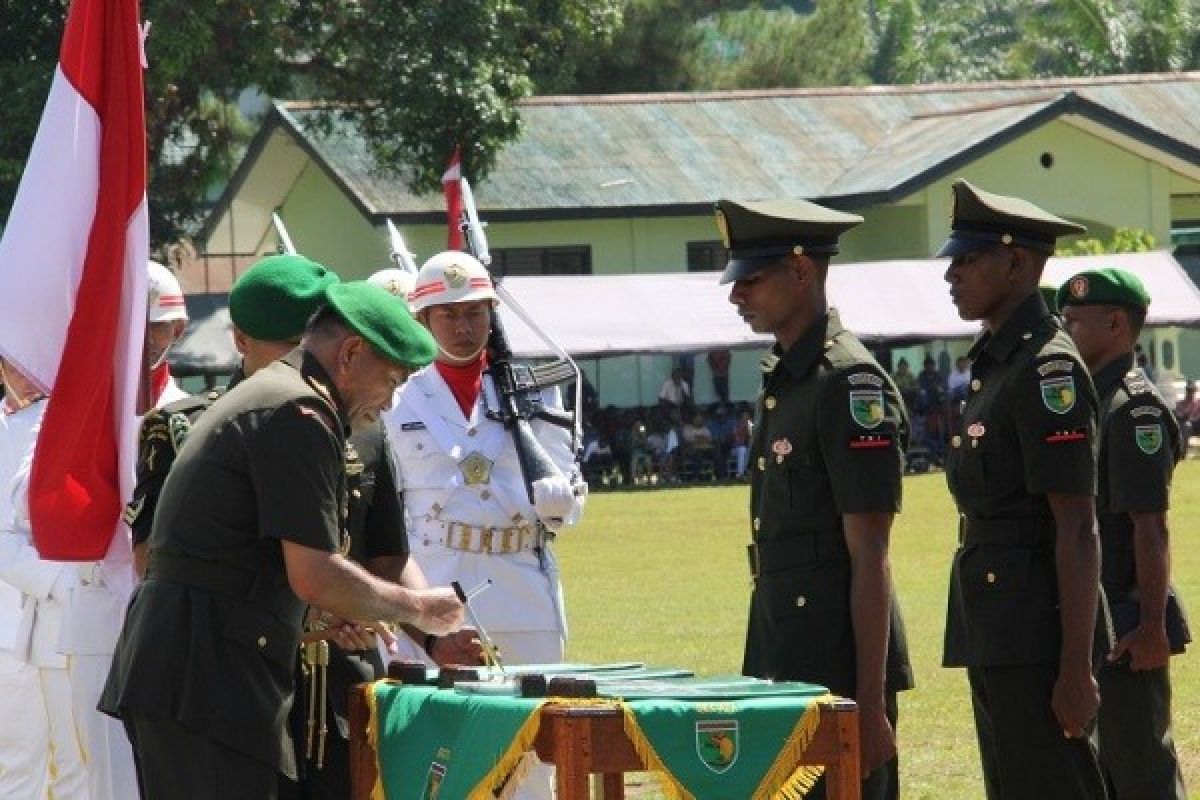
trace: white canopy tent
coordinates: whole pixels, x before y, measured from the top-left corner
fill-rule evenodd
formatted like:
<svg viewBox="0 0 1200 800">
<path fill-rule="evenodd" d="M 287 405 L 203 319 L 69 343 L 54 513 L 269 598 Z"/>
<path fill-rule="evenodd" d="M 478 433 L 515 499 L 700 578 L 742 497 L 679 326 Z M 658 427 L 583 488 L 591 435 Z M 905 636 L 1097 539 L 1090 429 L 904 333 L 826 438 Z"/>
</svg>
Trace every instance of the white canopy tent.
<svg viewBox="0 0 1200 800">
<path fill-rule="evenodd" d="M 703 352 L 714 348 L 763 348 L 771 338 L 752 333 L 728 301 L 729 287 L 717 285 L 717 272 L 573 276 L 515 276 L 504 279 L 503 286 L 538 325 L 575 358 L 593 358 L 631 354 Z M 846 326 L 866 342 L 899 344 L 930 340 L 974 337 L 980 324 L 959 319 L 943 278 L 947 260 L 876 261 L 831 266 L 827 293 Z M 1044 281 L 1059 284 L 1078 271 L 1111 266 L 1129 270 L 1141 277 L 1153 299 L 1146 324 L 1153 326 L 1200 326 L 1200 292 L 1172 255 L 1164 251 L 1050 259 Z M 503 305 L 502 316 L 513 351 L 523 357 L 546 357 L 553 352 Z"/>
</svg>

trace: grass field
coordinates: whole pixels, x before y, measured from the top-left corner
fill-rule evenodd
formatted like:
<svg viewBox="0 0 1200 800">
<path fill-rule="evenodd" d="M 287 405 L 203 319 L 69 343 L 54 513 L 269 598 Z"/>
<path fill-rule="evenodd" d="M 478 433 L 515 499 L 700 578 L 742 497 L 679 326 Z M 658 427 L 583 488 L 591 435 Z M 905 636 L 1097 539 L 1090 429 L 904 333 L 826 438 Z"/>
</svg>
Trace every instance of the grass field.
<svg viewBox="0 0 1200 800">
<path fill-rule="evenodd" d="M 748 487 L 736 486 L 592 495 L 583 525 L 558 540 L 571 629 L 567 656 L 572 660 L 596 662 L 630 660 L 689 667 L 704 675 L 738 672 L 750 586 L 744 546 L 748 539 Z M 904 510 L 892 531 L 892 566 L 906 622 L 918 689 L 901 695 L 899 738 L 904 800 L 966 800 L 983 797 L 964 671 L 940 668 L 947 580 L 955 539 L 955 514 L 941 473 L 905 478 Z M 1194 537 L 1200 532 L 1200 460 L 1184 463 L 1176 473 L 1171 516 L 1174 582 L 1195 613 L 1200 613 L 1200 550 Z M 1194 651 L 1173 660 L 1177 744 L 1193 800 L 1200 800 L 1200 664 Z"/>
</svg>

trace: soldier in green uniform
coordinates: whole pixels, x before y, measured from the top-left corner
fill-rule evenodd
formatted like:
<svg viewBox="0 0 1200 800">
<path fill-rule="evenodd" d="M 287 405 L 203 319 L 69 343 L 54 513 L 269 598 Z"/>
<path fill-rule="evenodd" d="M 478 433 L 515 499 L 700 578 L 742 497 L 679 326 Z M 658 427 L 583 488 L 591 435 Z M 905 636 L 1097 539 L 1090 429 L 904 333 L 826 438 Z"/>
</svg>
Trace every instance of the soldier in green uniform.
<svg viewBox="0 0 1200 800">
<path fill-rule="evenodd" d="M 1057 237 L 1085 230 L 1021 200 L 982 192 L 964 181 L 955 182 L 952 233 L 939 255 L 953 259 L 944 275 L 961 318 L 982 321 L 984 331 L 971 348 L 971 380 L 957 430 L 953 430 L 945 473 L 960 514 L 959 544 L 951 573 L 944 665 L 967 668 L 988 800 L 1104 798 L 1096 756 L 1087 738 L 1099 701 L 1092 660 L 1109 645 L 1098 624 L 1099 548 L 1095 525 L 1097 403 L 1092 382 L 1072 341 L 1046 307 L 1037 286 Z"/>
<path fill-rule="evenodd" d="M 1136 274 L 1112 268 L 1078 273 L 1060 287 L 1057 298 L 1067 327 L 1092 375 L 1100 401 L 1097 515 L 1101 542 L 1102 583 L 1111 612 L 1118 643 L 1099 675 L 1101 701 L 1096 732 L 1101 766 L 1111 800 L 1186 798 L 1171 729 L 1169 655 L 1182 652 L 1190 638 L 1184 614 L 1169 580 L 1168 511 L 1171 476 L 1182 451 L 1177 421 L 1152 383 L 1134 363 L 1134 349 L 1151 299 Z"/>
<path fill-rule="evenodd" d="M 743 203 L 720 200 L 715 213 L 730 259 L 720 282 L 733 284 L 729 299 L 755 332 L 774 334 L 777 342 L 767 359 L 750 452 L 752 540 L 749 550 L 754 584 L 742 672 L 755 677 L 814 682 L 859 703 L 864 798 L 897 798 L 896 692 L 913 687 L 906 642 L 890 576 L 888 542 L 893 515 L 900 509 L 903 456 L 908 434 L 908 418 L 893 381 L 826 304 L 825 279 L 840 234 L 863 220 L 800 200 Z M 824 797 L 823 784 L 808 797 Z"/>
<path fill-rule="evenodd" d="M 241 382 L 198 419 L 164 484 L 151 537 L 147 573 L 132 599 L 100 708 L 123 719 L 135 752 L 142 798 L 277 798 L 279 773 L 296 778 L 294 751 L 285 726 L 292 700 L 295 657 L 307 605 L 318 606 L 347 621 L 402 621 L 439 635 L 460 628 L 463 609 L 450 589 L 408 589 L 373 576 L 344 557 L 347 504 L 345 457 L 346 430 L 372 425 L 412 369 L 431 362 L 437 345 L 394 296 L 360 281 L 326 288 L 327 304 L 312 318 L 300 347 Z"/>
</svg>

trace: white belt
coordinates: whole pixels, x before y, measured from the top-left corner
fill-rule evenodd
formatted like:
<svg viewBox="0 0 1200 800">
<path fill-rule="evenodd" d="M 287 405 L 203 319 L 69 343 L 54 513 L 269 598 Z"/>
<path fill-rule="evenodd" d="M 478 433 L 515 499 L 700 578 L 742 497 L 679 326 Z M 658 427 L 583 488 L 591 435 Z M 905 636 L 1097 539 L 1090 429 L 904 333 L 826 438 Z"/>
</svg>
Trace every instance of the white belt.
<svg viewBox="0 0 1200 800">
<path fill-rule="evenodd" d="M 444 535 L 438 543 L 450 549 L 483 554 L 512 554 L 520 552 L 532 552 L 538 544 L 538 530 L 532 525 L 527 524 L 505 527 L 475 526 L 456 522 L 444 522 Z"/>
</svg>

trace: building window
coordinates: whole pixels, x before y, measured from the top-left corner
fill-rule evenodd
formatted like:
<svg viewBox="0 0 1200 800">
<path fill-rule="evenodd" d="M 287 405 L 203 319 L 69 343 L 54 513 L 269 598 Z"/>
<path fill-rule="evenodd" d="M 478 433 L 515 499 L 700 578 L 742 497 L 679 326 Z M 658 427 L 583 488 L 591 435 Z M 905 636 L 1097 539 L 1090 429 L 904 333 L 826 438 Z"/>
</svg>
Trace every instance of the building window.
<svg viewBox="0 0 1200 800">
<path fill-rule="evenodd" d="M 687 242 L 687 268 L 688 272 L 711 271 L 718 271 L 724 269 L 728 260 L 728 252 L 720 241 Z"/>
<path fill-rule="evenodd" d="M 492 251 L 492 268 L 499 276 L 518 275 L 584 275 L 592 273 L 590 246 L 564 246 L 558 247 L 513 248 L 496 249 Z"/>
</svg>

